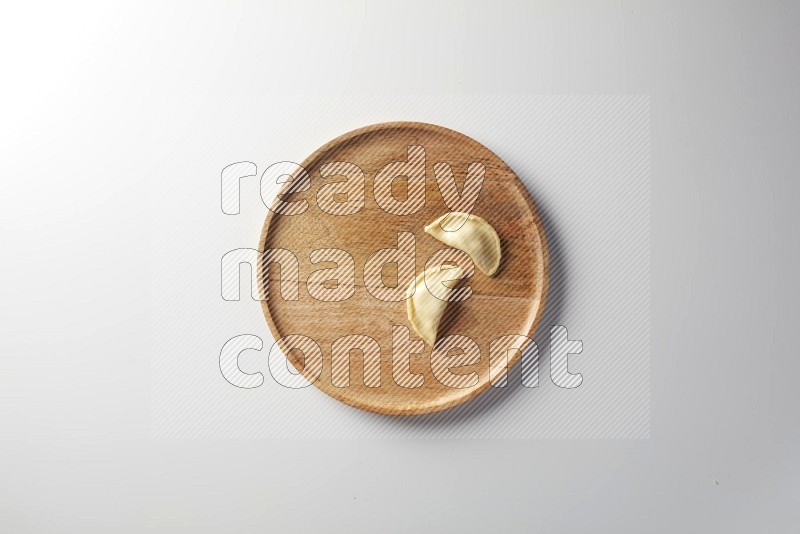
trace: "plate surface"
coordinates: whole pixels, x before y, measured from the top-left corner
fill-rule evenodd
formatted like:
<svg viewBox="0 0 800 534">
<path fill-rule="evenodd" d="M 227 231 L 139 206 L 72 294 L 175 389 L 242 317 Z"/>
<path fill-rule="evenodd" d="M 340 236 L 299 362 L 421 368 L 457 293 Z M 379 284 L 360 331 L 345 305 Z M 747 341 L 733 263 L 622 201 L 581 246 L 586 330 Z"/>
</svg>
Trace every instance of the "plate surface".
<svg viewBox="0 0 800 534">
<path fill-rule="evenodd" d="M 300 192 L 289 192 L 293 182 L 285 183 L 278 197 L 286 201 L 307 200 L 308 207 L 303 214 L 275 214 L 277 204 L 267 213 L 258 250 L 283 249 L 293 252 L 299 263 L 299 290 L 296 301 L 281 298 L 280 280 L 291 276 L 290 271 L 274 264 L 259 269 L 265 319 L 276 340 L 292 335 L 308 336 L 319 346 L 322 354 L 322 370 L 299 350 L 288 350 L 287 360 L 319 389 L 338 400 L 360 409 L 388 415 L 414 415 L 439 411 L 462 403 L 491 387 L 489 367 L 490 342 L 504 335 L 517 334 L 532 337 L 543 311 L 548 283 L 548 255 L 543 226 L 534 204 L 523 184 L 504 162 L 483 145 L 462 134 L 440 126 L 410 122 L 374 124 L 345 134 L 326 144 L 300 164 L 310 176 L 310 188 Z M 459 356 L 473 363 L 449 370 L 455 375 L 477 375 L 477 383 L 468 387 L 448 387 L 431 370 L 431 347 L 425 344 L 424 350 L 405 361 L 405 369 L 425 379 L 420 387 L 402 387 L 399 370 L 393 375 L 392 327 L 407 327 L 413 344 L 419 338 L 408 324 L 405 301 L 386 302 L 373 297 L 364 286 L 364 266 L 370 256 L 380 249 L 397 248 L 399 232 L 411 232 L 415 237 L 416 273 L 421 273 L 432 254 L 448 247 L 423 232 L 423 227 L 448 211 L 432 167 L 441 161 L 450 165 L 458 187 L 462 189 L 469 164 L 478 163 L 485 165 L 485 180 L 472 213 L 485 218 L 496 230 L 501 240 L 502 260 L 498 272 L 489 278 L 478 270 L 466 282 L 472 289 L 472 295 L 464 301 L 449 303 L 437 340 L 455 334 L 471 338 L 480 349 L 480 357 L 455 349 L 450 354 L 457 364 Z M 411 145 L 425 148 L 425 205 L 410 215 L 396 215 L 382 210 L 373 194 L 375 176 L 391 162 L 407 162 Z M 313 297 L 308 290 L 309 274 L 320 269 L 336 267 L 334 263 L 313 263 L 308 254 L 313 250 L 334 248 L 345 250 L 353 257 L 355 266 L 355 291 L 346 301 L 326 302 Z M 359 212 L 347 215 L 334 215 L 322 210 L 316 196 L 323 185 L 344 180 L 344 176 L 321 176 L 320 167 L 331 162 L 347 162 L 357 165 L 365 175 L 365 205 Z M 349 381 L 343 388 L 341 358 L 333 374 L 332 345 L 337 339 L 351 335 L 369 336 L 380 345 L 380 376 L 370 372 L 366 382 L 375 387 L 365 386 L 364 353 L 360 350 L 350 350 Z M 408 194 L 406 179 L 396 179 L 391 189 L 398 201 Z M 397 283 L 398 268 L 386 267 L 381 277 L 388 287 Z M 512 349 L 508 354 L 508 369 L 518 361 L 522 351 Z M 492 374 L 496 384 L 498 375 L 494 366 Z"/>
</svg>

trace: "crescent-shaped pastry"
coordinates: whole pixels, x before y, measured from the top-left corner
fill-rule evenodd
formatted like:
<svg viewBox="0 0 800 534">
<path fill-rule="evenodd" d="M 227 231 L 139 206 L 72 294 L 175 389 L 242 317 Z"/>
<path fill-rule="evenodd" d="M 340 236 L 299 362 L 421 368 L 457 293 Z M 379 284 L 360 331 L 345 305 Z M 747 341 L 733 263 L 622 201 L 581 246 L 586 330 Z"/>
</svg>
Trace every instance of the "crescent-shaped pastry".
<svg viewBox="0 0 800 534">
<path fill-rule="evenodd" d="M 463 270 L 457 266 L 447 267 L 442 265 L 429 269 L 420 274 L 411 284 L 406 292 L 408 318 L 414 330 L 424 341 L 433 346 L 435 342 L 439 325 L 451 294 L 458 281 L 464 274 Z"/>
<path fill-rule="evenodd" d="M 440 217 L 424 228 L 425 232 L 447 245 L 461 250 L 468 254 L 478 268 L 488 276 L 495 274 L 500 264 L 501 254 L 500 240 L 494 228 L 484 219 L 476 215 L 460 212 L 451 212 Z"/>
</svg>

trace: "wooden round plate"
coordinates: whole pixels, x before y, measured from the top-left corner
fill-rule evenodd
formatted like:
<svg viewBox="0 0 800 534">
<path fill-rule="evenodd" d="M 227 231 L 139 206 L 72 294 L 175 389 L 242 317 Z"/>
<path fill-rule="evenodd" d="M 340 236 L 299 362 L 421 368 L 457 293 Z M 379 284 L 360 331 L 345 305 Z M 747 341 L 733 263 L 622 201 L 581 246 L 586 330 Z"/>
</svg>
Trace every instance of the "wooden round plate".
<svg viewBox="0 0 800 534">
<path fill-rule="evenodd" d="M 489 368 L 489 343 L 503 335 L 516 334 L 532 337 L 543 311 L 548 284 L 548 254 L 543 225 L 534 204 L 522 182 L 500 158 L 472 138 L 441 126 L 412 122 L 397 122 L 372 125 L 349 132 L 324 145 L 300 164 L 310 178 L 310 187 L 306 191 L 293 192 L 288 181 L 277 196 L 285 201 L 307 200 L 308 208 L 299 215 L 275 214 L 275 203 L 267 215 L 261 235 L 259 250 L 280 249 L 291 251 L 299 259 L 299 293 L 296 300 L 281 299 L 278 282 L 287 271 L 272 264 L 259 270 L 263 293 L 262 308 L 269 327 L 276 340 L 293 334 L 312 338 L 322 351 L 322 373 L 308 371 L 302 350 L 288 349 L 287 360 L 326 394 L 356 408 L 387 415 L 415 415 L 438 411 L 463 403 L 491 387 Z M 480 349 L 480 361 L 450 370 L 455 374 L 478 374 L 477 385 L 457 389 L 443 385 L 431 370 L 431 347 L 425 344 L 423 353 L 411 354 L 409 370 L 425 377 L 420 387 L 401 387 L 393 377 L 392 327 L 408 327 L 413 342 L 419 339 L 408 323 L 405 301 L 385 302 L 374 297 L 364 287 L 364 266 L 369 257 L 380 249 L 397 248 L 399 232 L 412 232 L 415 238 L 416 273 L 421 273 L 432 253 L 448 247 L 425 233 L 422 228 L 450 210 L 443 198 L 432 166 L 443 161 L 450 165 L 458 187 L 462 189 L 469 164 L 483 163 L 486 177 L 472 213 L 485 219 L 496 229 L 501 241 L 502 259 L 498 272 L 490 278 L 478 270 L 467 281 L 474 292 L 467 300 L 449 303 L 437 340 L 456 333 L 473 339 Z M 411 145 L 425 148 L 425 205 L 410 215 L 395 215 L 382 210 L 372 193 L 376 174 L 392 162 L 407 162 Z M 332 248 L 346 250 L 355 261 L 355 292 L 341 302 L 322 302 L 309 294 L 307 283 L 310 273 L 337 264 L 311 262 L 310 251 Z M 318 205 L 317 194 L 324 184 L 344 180 L 344 176 L 322 178 L 319 168 L 330 162 L 349 162 L 358 166 L 365 175 L 365 205 L 359 212 L 344 216 L 327 213 Z M 333 341 L 348 335 L 370 336 L 380 345 L 379 387 L 365 386 L 363 351 L 350 350 L 349 382 L 345 388 L 334 384 L 331 355 Z M 409 193 L 403 178 L 392 183 L 392 195 L 399 200 Z M 387 286 L 397 283 L 397 267 L 388 266 L 381 275 Z M 511 350 L 507 368 L 518 362 L 522 351 Z M 375 386 L 375 376 L 366 381 Z"/>
</svg>

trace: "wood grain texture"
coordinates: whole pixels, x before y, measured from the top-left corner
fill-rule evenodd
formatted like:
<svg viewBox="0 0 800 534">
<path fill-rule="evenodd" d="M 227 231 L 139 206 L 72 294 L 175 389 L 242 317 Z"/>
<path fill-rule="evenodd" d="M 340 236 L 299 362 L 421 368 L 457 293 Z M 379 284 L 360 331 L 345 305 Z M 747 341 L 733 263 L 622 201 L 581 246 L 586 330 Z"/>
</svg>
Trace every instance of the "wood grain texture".
<svg viewBox="0 0 800 534">
<path fill-rule="evenodd" d="M 291 334 L 301 334 L 314 339 L 323 351 L 323 372 L 314 385 L 330 396 L 356 408 L 387 415 L 414 415 L 439 411 L 463 403 L 489 388 L 489 343 L 506 334 L 520 334 L 532 337 L 544 309 L 549 277 L 547 248 L 543 224 L 533 202 L 521 181 L 502 160 L 475 140 L 447 128 L 423 123 L 399 122 L 371 125 L 340 136 L 316 151 L 301 164 L 311 176 L 311 189 L 284 198 L 309 200 L 307 212 L 292 216 L 267 213 L 258 250 L 281 248 L 292 251 L 300 260 L 300 296 L 298 301 L 281 300 L 276 282 L 268 284 L 262 306 L 266 321 L 275 339 Z M 429 256 L 446 246 L 423 232 L 424 226 L 449 211 L 437 186 L 432 166 L 440 161 L 449 163 L 461 188 L 469 163 L 484 163 L 487 175 L 473 213 L 486 219 L 495 228 L 501 240 L 502 258 L 498 272 L 491 278 L 478 271 L 468 281 L 474 292 L 468 300 L 449 304 L 438 339 L 455 333 L 475 340 L 482 354 L 479 363 L 452 370 L 458 375 L 477 371 L 479 379 L 476 386 L 461 389 L 445 387 L 432 373 L 430 364 L 431 346 L 411 357 L 411 371 L 424 375 L 424 384 L 418 388 L 404 388 L 392 379 L 392 325 L 409 326 L 405 302 L 382 302 L 368 293 L 363 282 L 364 263 L 378 249 L 396 247 L 398 232 L 412 232 L 416 240 L 416 272 L 421 273 Z M 390 162 L 406 160 L 408 145 L 423 145 L 426 153 L 426 202 L 421 211 L 402 217 L 384 212 L 377 204 L 372 193 L 374 176 Z M 359 213 L 336 217 L 320 210 L 315 199 L 320 186 L 333 180 L 320 177 L 320 166 L 333 161 L 345 161 L 357 164 L 366 174 L 366 206 Z M 356 293 L 343 302 L 322 302 L 310 296 L 304 284 L 311 272 L 331 265 L 310 263 L 309 251 L 324 248 L 342 248 L 355 259 Z M 334 387 L 331 378 L 331 345 L 337 338 L 353 334 L 369 335 L 381 345 L 381 387 L 373 388 L 364 385 L 363 356 L 360 351 L 351 351 L 349 387 Z M 302 355 L 293 349 L 286 357 L 299 372 L 305 370 Z M 260 279 L 279 280 L 280 270 L 272 266 L 259 272 Z M 521 352 L 515 351 L 509 360 L 509 368 L 519 360 Z M 385 280 L 391 285 L 391 269 L 386 269 Z"/>
</svg>

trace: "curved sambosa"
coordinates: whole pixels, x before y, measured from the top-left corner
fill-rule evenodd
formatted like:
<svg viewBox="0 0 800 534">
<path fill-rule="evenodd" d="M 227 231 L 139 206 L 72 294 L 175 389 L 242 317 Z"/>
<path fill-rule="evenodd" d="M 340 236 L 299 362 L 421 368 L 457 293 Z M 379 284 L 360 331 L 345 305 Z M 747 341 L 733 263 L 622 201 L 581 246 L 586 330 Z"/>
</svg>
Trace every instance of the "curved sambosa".
<svg viewBox="0 0 800 534">
<path fill-rule="evenodd" d="M 406 290 L 408 318 L 415 332 L 429 345 L 434 346 L 440 322 L 450 297 L 458 281 L 464 274 L 463 269 L 456 267 L 437 266 L 429 269 L 420 274 Z"/>
<path fill-rule="evenodd" d="M 485 274 L 490 276 L 496 273 L 500 263 L 501 255 L 500 240 L 494 228 L 484 219 L 476 215 L 460 212 L 451 212 L 440 217 L 424 228 L 425 232 L 445 244 L 463 251 L 468 254 L 478 268 Z"/>
</svg>

